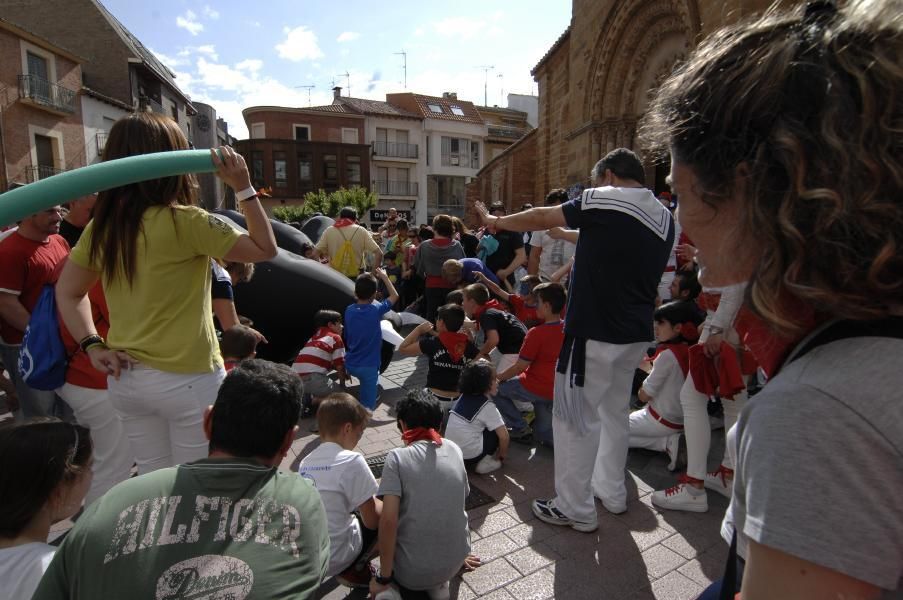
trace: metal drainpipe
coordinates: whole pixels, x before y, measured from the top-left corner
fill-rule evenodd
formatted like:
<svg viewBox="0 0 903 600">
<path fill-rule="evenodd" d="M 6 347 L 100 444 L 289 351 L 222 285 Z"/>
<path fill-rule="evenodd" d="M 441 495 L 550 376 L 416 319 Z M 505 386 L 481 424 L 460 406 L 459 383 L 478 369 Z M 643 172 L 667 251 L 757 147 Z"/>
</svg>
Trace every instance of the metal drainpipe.
<svg viewBox="0 0 903 600">
<path fill-rule="evenodd" d="M 2 87 L 2 102 L 0 102 L 0 160 L 2 160 L 3 170 L 3 178 L 2 182 L 4 190 L 5 191 L 9 184 L 8 170 L 8 166 L 6 158 L 5 143 L 5 137 L 3 124 L 5 113 L 5 109 L 8 98 L 8 86 L 0 84 Z"/>
</svg>

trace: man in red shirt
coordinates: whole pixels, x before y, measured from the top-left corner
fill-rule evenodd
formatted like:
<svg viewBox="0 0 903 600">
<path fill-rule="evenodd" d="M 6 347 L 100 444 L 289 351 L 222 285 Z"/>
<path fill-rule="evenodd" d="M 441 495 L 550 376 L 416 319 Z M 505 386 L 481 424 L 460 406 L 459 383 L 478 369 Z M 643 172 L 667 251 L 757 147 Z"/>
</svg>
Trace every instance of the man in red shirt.
<svg viewBox="0 0 903 600">
<path fill-rule="evenodd" d="M 18 394 L 21 411 L 20 416 L 24 418 L 54 415 L 56 397 L 53 391 L 38 391 L 27 386 L 19 377 L 17 367 L 19 350 L 25 330 L 44 285 L 51 281 L 55 266 L 69 254 L 69 245 L 58 233 L 62 219 L 60 206 L 52 208 L 23 219 L 17 230 L 0 242 L 0 338 L 0 356 L 9 372 Z"/>
<path fill-rule="evenodd" d="M 561 314 L 566 304 L 567 293 L 559 283 L 544 283 L 535 287 L 533 293 L 538 301 L 536 312 L 543 322 L 527 332 L 516 363 L 498 375 L 501 382 L 494 400 L 507 425 L 511 430 L 511 438 L 516 441 L 528 442 L 534 439 L 543 445 L 553 447 L 552 406 L 556 365 L 564 339 L 564 330 Z M 535 415 L 532 431 L 514 401 L 533 403 Z"/>
</svg>

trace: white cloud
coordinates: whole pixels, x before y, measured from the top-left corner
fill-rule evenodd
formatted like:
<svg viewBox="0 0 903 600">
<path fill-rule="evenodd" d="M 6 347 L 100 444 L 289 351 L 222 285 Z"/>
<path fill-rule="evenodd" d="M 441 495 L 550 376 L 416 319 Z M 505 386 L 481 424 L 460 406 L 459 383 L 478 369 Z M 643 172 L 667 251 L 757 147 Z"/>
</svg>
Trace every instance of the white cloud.
<svg viewBox="0 0 903 600">
<path fill-rule="evenodd" d="M 238 70 L 245 70 L 253 72 L 257 72 L 262 68 L 263 64 L 262 60 L 256 59 L 246 59 L 236 64 L 235 67 Z"/>
<path fill-rule="evenodd" d="M 204 30 L 204 25 L 197 21 L 197 15 L 191 10 L 187 10 L 185 14 L 177 17 L 176 22 L 177 27 L 187 30 L 191 35 L 195 36 L 199 33 Z"/>
<path fill-rule="evenodd" d="M 360 33 L 349 31 L 345 31 L 338 36 L 336 41 L 340 43 L 345 42 L 349 42 L 357 39 L 360 37 Z"/>
<path fill-rule="evenodd" d="M 220 13 L 209 5 L 205 5 L 203 9 L 204 15 L 210 19 L 216 20 L 220 17 Z"/>
<path fill-rule="evenodd" d="M 157 51 L 150 47 L 150 51 L 166 66 L 171 69 L 188 64 L 188 62 L 185 58 L 173 57 Z M 183 56 L 180 52 L 178 56 Z"/>
<path fill-rule="evenodd" d="M 197 53 L 209 56 L 214 60 L 218 60 L 218 54 L 215 49 L 215 45 L 209 44 L 208 45 L 204 45 L 193 48 Z"/>
<path fill-rule="evenodd" d="M 280 57 L 296 62 L 308 59 L 317 59 L 324 56 L 318 45 L 315 33 L 304 26 L 299 26 L 293 29 L 285 28 L 286 39 L 275 47 Z"/>
</svg>

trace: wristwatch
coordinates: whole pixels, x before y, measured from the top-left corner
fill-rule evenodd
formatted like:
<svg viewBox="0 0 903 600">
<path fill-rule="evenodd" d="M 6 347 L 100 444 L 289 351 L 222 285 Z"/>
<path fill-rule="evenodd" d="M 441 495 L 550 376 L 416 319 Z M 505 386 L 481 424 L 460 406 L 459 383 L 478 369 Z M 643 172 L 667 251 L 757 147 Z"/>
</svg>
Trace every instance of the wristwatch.
<svg viewBox="0 0 903 600">
<path fill-rule="evenodd" d="M 394 582 L 394 578 L 391 574 L 387 577 L 383 577 L 382 575 L 378 575 L 374 578 L 379 585 L 388 585 Z"/>
</svg>

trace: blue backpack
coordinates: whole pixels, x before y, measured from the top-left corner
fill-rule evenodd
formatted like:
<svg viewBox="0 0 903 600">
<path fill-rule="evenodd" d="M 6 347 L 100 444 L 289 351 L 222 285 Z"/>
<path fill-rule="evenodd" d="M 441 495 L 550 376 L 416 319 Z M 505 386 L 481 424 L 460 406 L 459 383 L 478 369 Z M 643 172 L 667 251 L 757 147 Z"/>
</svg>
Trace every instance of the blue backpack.
<svg viewBox="0 0 903 600">
<path fill-rule="evenodd" d="M 37 390 L 53 391 L 65 384 L 65 377 L 68 366 L 68 354 L 61 338 L 58 320 L 54 286 L 49 284 L 44 287 L 32 313 L 21 345 L 18 362 L 18 372 L 23 381 L 30 387 Z"/>
</svg>

